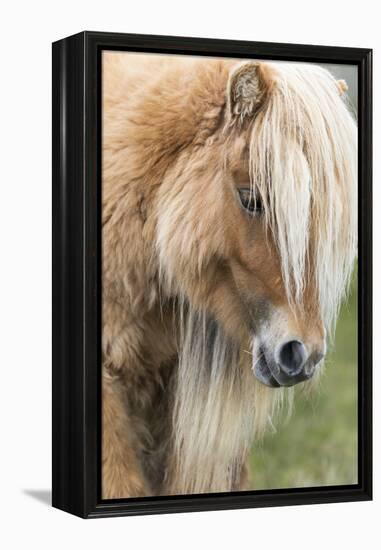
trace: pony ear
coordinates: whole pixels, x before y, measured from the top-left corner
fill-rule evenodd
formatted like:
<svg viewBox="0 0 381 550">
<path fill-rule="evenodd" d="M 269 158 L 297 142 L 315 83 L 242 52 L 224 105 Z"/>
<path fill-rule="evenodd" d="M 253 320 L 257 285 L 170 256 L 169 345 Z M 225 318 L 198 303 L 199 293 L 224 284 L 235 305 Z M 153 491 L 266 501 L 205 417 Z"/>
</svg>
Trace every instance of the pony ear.
<svg viewBox="0 0 381 550">
<path fill-rule="evenodd" d="M 227 94 L 228 98 L 228 106 L 231 117 L 234 118 L 238 117 L 242 120 L 245 116 L 252 116 L 262 103 L 270 84 L 269 73 L 269 68 L 267 64 L 258 62 L 244 62 L 239 65 L 234 67 L 229 77 Z"/>
<path fill-rule="evenodd" d="M 345 80 L 341 79 L 336 81 L 337 89 L 338 87 L 339 95 L 341 96 L 348 91 L 348 86 Z"/>
</svg>

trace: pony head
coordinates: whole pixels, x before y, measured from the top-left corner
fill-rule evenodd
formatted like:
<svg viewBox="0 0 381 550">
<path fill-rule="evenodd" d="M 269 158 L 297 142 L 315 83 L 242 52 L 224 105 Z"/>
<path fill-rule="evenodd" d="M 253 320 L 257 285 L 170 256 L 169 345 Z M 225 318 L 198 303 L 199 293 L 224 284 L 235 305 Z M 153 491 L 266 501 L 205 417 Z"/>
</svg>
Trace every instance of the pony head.
<svg viewBox="0 0 381 550">
<path fill-rule="evenodd" d="M 204 317 L 202 339 L 209 339 L 204 330 L 211 318 L 223 332 L 231 347 L 252 354 L 252 369 L 257 379 L 270 387 L 289 386 L 311 378 L 326 354 L 326 339 L 334 325 L 340 303 L 348 283 L 356 253 L 356 189 L 357 163 L 356 124 L 342 98 L 346 83 L 336 81 L 329 72 L 318 66 L 286 63 L 243 62 L 229 67 L 224 103 L 221 107 L 201 95 L 199 109 L 204 111 L 204 119 L 216 119 L 215 126 L 206 138 L 197 140 L 180 154 L 179 159 L 167 175 L 162 190 L 158 218 L 158 246 L 162 278 L 170 292 L 176 295 L 187 310 Z"/>
</svg>

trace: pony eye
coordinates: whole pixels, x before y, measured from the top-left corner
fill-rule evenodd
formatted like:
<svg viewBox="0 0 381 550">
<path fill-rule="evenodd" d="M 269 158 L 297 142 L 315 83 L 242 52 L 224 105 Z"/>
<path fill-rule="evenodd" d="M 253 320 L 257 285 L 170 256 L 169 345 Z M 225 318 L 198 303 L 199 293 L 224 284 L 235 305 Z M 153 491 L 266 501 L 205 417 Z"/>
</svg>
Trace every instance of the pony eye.
<svg viewBox="0 0 381 550">
<path fill-rule="evenodd" d="M 252 214 L 256 213 L 260 213 L 263 211 L 263 207 L 262 202 L 259 196 L 254 194 L 252 188 L 239 188 L 238 191 L 239 197 L 241 204 L 245 210 Z"/>
</svg>

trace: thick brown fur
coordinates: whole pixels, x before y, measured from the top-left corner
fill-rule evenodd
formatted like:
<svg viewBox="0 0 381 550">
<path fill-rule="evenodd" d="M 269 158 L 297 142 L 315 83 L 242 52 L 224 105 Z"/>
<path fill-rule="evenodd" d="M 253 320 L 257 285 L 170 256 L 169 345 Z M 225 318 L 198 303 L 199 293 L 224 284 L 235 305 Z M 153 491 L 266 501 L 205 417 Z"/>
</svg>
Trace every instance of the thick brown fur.
<svg viewBox="0 0 381 550">
<path fill-rule="evenodd" d="M 103 56 L 103 331 L 103 393 L 102 492 L 104 498 L 121 498 L 175 493 L 235 490 L 245 487 L 246 471 L 245 463 L 251 439 L 265 428 L 282 392 L 264 387 L 256 381 L 251 371 L 252 331 L 259 317 L 269 319 L 273 311 L 281 312 L 289 331 L 300 335 L 313 352 L 324 340 L 325 325 L 319 305 L 319 290 L 312 261 L 305 270 L 307 283 L 301 288 L 297 313 L 285 283 L 284 267 L 270 224 L 254 218 L 247 223 L 235 194 L 237 186 L 251 180 L 250 143 L 253 121 L 265 106 L 277 81 L 270 64 L 239 65 L 236 61 L 200 60 L 105 52 Z M 204 401 L 206 418 L 192 410 L 187 396 L 179 397 L 187 388 L 195 393 L 193 401 L 199 409 Z M 194 414 L 194 431 L 203 434 L 198 441 L 186 441 Z M 201 365 L 197 374 L 193 372 L 203 361 L 212 366 L 210 372 Z M 202 442 L 207 440 L 209 429 L 210 449 L 205 449 Z M 196 354 L 195 341 L 205 343 Z M 192 379 L 187 381 L 189 362 Z"/>
</svg>

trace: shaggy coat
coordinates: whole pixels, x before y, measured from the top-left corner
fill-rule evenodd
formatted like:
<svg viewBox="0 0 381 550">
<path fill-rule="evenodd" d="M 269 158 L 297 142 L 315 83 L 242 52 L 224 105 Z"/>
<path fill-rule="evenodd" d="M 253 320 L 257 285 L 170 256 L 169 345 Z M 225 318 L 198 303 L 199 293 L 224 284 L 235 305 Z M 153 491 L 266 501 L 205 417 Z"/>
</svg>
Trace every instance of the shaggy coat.
<svg viewBox="0 0 381 550">
<path fill-rule="evenodd" d="M 238 490 L 247 487 L 246 461 L 254 438 L 263 432 L 283 397 L 291 395 L 291 390 L 267 388 L 252 375 L 259 349 L 271 349 L 280 338 L 291 333 L 304 342 L 312 355 L 325 347 L 325 336 L 334 323 L 356 253 L 356 126 L 341 97 L 346 87 L 317 66 L 211 60 L 103 52 L 103 337 L 103 388 L 102 491 L 104 499 Z M 249 218 L 237 199 L 237 190 L 248 183 L 263 214 Z"/>
</svg>

